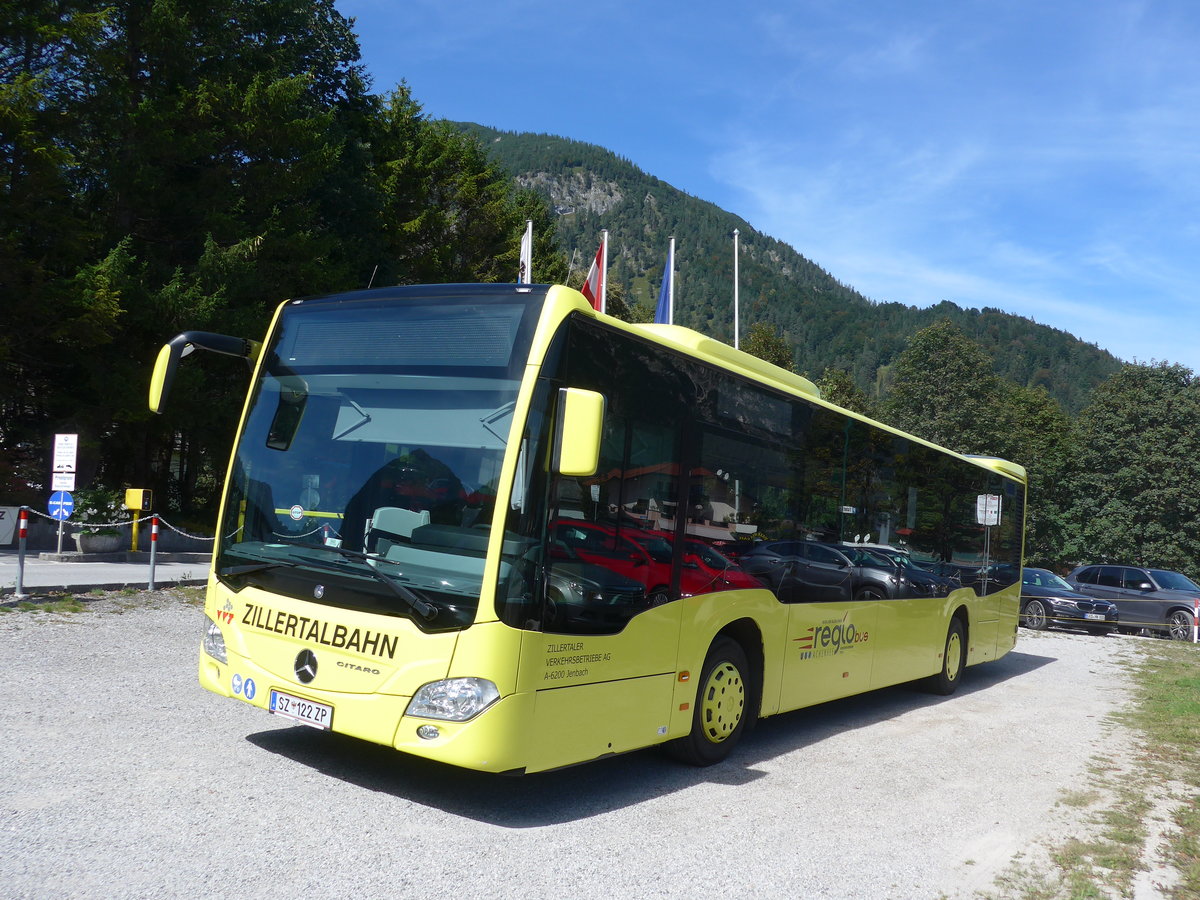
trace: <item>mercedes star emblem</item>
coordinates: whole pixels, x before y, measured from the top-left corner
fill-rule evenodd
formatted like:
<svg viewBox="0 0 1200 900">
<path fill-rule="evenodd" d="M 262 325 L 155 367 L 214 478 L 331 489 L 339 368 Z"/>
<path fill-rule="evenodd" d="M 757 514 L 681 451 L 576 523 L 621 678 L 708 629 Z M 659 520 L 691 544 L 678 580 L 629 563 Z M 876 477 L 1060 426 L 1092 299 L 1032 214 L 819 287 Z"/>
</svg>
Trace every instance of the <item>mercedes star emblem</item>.
<svg viewBox="0 0 1200 900">
<path fill-rule="evenodd" d="M 294 665 L 294 669 L 297 679 L 304 684 L 308 684 L 315 678 L 318 666 L 315 654 L 310 649 L 304 649 L 297 655 Z"/>
</svg>

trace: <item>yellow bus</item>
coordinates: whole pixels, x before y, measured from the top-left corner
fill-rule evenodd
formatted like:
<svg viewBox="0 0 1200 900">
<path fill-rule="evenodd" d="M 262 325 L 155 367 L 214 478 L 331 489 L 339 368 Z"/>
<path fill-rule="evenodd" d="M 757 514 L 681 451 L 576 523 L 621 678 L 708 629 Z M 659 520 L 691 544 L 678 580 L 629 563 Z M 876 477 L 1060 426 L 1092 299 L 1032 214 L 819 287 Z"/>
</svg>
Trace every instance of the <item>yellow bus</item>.
<svg viewBox="0 0 1200 900">
<path fill-rule="evenodd" d="M 1025 472 L 1004 460 L 961 456 L 825 402 L 812 382 L 680 326 L 627 324 L 595 312 L 581 294 L 562 286 L 489 284 L 393 287 L 289 301 L 279 306 L 264 343 L 201 332 L 182 333 L 161 349 L 151 383 L 150 408 L 161 409 L 181 357 L 197 347 L 251 359 L 255 369 L 228 471 L 205 607 L 198 679 L 207 690 L 294 720 L 469 769 L 516 774 L 547 770 L 660 744 L 696 766 L 721 761 L 760 718 L 919 678 L 935 692 L 951 693 L 968 666 L 998 658 L 1015 646 L 1023 546 Z"/>
</svg>

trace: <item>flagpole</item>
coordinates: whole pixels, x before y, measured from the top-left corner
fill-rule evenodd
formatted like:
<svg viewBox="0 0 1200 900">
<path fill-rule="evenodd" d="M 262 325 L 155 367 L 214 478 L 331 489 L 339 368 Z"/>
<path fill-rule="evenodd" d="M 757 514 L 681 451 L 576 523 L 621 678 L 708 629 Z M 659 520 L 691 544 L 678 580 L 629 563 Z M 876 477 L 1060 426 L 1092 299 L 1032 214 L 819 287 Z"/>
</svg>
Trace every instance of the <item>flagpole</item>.
<svg viewBox="0 0 1200 900">
<path fill-rule="evenodd" d="M 739 283 L 739 231 L 735 227 L 733 234 L 734 260 L 733 258 L 734 286 L 733 300 L 734 304 L 734 348 L 739 350 Z"/>
<path fill-rule="evenodd" d="M 602 237 L 602 259 L 600 285 L 600 313 L 606 313 L 607 283 L 608 238 L 608 230 L 604 229 L 601 233 Z"/>
<path fill-rule="evenodd" d="M 668 301 L 668 324 L 674 324 L 674 266 L 675 244 L 675 237 L 671 236 L 669 240 L 668 263 L 669 280 Z"/>
</svg>

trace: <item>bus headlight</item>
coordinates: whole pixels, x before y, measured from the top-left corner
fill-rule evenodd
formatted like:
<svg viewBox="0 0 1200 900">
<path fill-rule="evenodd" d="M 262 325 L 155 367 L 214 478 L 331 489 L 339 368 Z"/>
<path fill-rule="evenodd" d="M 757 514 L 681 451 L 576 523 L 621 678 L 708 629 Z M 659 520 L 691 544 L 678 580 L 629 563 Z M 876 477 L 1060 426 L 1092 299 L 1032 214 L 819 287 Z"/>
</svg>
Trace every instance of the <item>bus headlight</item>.
<svg viewBox="0 0 1200 900">
<path fill-rule="evenodd" d="M 202 646 L 203 652 L 222 663 L 227 663 L 227 654 L 222 632 L 214 621 L 206 617 L 207 625 Z"/>
<path fill-rule="evenodd" d="M 433 682 L 422 686 L 413 696 L 406 711 L 406 715 L 451 721 L 466 721 L 480 714 L 500 698 L 498 688 L 489 680 L 473 677 L 462 677 Z"/>
</svg>

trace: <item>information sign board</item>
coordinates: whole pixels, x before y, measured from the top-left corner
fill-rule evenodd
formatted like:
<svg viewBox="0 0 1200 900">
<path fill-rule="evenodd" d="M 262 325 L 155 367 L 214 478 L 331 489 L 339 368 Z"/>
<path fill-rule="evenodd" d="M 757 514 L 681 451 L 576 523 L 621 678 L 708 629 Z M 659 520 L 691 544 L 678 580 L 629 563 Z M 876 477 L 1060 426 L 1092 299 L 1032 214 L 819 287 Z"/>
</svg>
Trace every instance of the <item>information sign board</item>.
<svg viewBox="0 0 1200 900">
<path fill-rule="evenodd" d="M 993 526 L 1000 524 L 1001 508 L 1001 497 L 997 495 L 986 494 L 977 496 L 976 520 L 978 525 Z"/>
<path fill-rule="evenodd" d="M 76 473 L 78 434 L 55 434 L 52 473 Z"/>
</svg>

